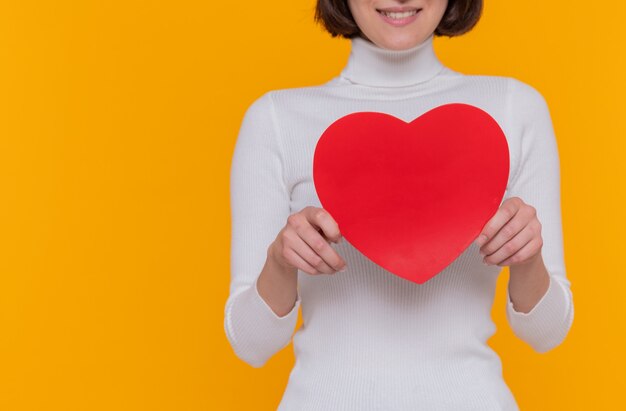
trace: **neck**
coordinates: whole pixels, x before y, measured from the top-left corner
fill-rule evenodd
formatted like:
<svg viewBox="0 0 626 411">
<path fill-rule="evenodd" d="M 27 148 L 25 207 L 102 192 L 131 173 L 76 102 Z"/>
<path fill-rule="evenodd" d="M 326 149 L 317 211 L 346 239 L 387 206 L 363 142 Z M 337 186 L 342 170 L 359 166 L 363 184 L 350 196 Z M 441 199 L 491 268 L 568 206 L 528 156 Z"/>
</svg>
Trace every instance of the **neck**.
<svg viewBox="0 0 626 411">
<path fill-rule="evenodd" d="M 425 41 L 409 49 L 401 50 L 395 50 L 382 48 L 361 37 L 351 38 L 351 50 L 347 64 L 341 73 L 341 77 L 355 84 L 378 87 L 405 87 L 428 81 L 437 75 L 444 67 L 435 54 L 433 46 L 434 35 L 432 34 Z"/>
</svg>

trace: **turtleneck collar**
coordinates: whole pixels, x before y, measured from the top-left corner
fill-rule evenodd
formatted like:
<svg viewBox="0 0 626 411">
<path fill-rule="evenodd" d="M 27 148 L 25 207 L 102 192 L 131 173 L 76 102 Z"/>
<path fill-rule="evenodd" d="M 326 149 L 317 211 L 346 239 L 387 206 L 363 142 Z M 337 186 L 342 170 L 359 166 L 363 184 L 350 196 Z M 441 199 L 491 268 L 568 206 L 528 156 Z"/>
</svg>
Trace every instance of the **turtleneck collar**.
<svg viewBox="0 0 626 411">
<path fill-rule="evenodd" d="M 339 76 L 353 83 L 367 86 L 382 87 L 400 87 L 409 86 L 424 82 L 436 76 L 444 67 L 434 52 L 433 44 L 434 34 L 430 35 L 425 41 L 409 49 L 401 50 L 395 50 L 382 48 L 361 37 L 351 38 L 351 49 L 348 62 Z"/>
</svg>

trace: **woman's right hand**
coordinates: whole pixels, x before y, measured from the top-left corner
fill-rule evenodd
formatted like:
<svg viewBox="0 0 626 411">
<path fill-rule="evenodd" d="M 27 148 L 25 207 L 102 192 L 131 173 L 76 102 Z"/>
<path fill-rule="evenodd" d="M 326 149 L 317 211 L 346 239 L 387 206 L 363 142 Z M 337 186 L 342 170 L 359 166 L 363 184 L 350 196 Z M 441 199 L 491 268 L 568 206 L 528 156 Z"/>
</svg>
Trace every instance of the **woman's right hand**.
<svg viewBox="0 0 626 411">
<path fill-rule="evenodd" d="M 337 222 L 324 208 L 309 206 L 296 213 L 290 215 L 285 226 L 279 233 L 270 247 L 271 254 L 277 264 L 288 269 L 298 269 L 312 275 L 324 273 L 331 274 L 345 270 L 346 264 L 342 257 L 330 246 L 329 242 L 338 243 L 341 237 Z"/>
</svg>

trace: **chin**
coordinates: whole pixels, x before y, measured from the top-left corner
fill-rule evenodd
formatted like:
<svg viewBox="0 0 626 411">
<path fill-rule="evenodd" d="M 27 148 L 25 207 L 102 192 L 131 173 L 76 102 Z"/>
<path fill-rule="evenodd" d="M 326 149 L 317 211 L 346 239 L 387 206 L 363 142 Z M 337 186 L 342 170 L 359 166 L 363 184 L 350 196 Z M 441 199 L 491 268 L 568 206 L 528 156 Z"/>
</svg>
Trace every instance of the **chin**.
<svg viewBox="0 0 626 411">
<path fill-rule="evenodd" d="M 424 40 L 418 35 L 407 35 L 399 36 L 388 36 L 372 40 L 374 43 L 380 47 L 393 50 L 403 50 L 411 48 L 416 46 Z"/>
</svg>

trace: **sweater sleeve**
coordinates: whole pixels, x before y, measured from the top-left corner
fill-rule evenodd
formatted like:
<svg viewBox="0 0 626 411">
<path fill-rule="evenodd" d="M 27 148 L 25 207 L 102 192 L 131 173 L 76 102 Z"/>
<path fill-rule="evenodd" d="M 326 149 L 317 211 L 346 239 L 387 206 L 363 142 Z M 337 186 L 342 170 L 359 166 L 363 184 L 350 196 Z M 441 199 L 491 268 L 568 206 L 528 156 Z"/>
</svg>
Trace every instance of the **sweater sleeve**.
<svg viewBox="0 0 626 411">
<path fill-rule="evenodd" d="M 244 116 L 235 145 L 230 169 L 230 204 L 231 210 L 230 293 L 225 305 L 224 325 L 227 338 L 237 356 L 253 367 L 261 367 L 272 356 L 290 342 L 296 323 L 300 298 L 299 293 L 291 311 L 280 318 L 258 293 L 257 280 L 266 260 L 268 248 L 284 225 L 290 213 L 289 201 L 290 197 L 283 178 L 282 158 L 276 130 L 271 91 L 260 97 L 250 105 Z"/>
<path fill-rule="evenodd" d="M 549 286 L 546 292 L 528 314 L 514 310 L 507 286 L 506 317 L 515 335 L 526 342 L 537 352 L 546 352 L 559 345 L 565 338 L 572 324 L 574 312 L 572 294 L 569 281 L 566 276 L 564 260 L 560 196 L 560 169 L 558 149 L 549 109 L 544 98 L 536 89 L 512 77 L 509 84 L 510 90 L 509 113 L 513 131 L 521 130 L 521 146 L 520 162 L 512 181 L 508 197 L 517 197 L 536 208 L 538 218 L 542 225 L 542 254 L 545 265 L 550 276 Z"/>
</svg>

